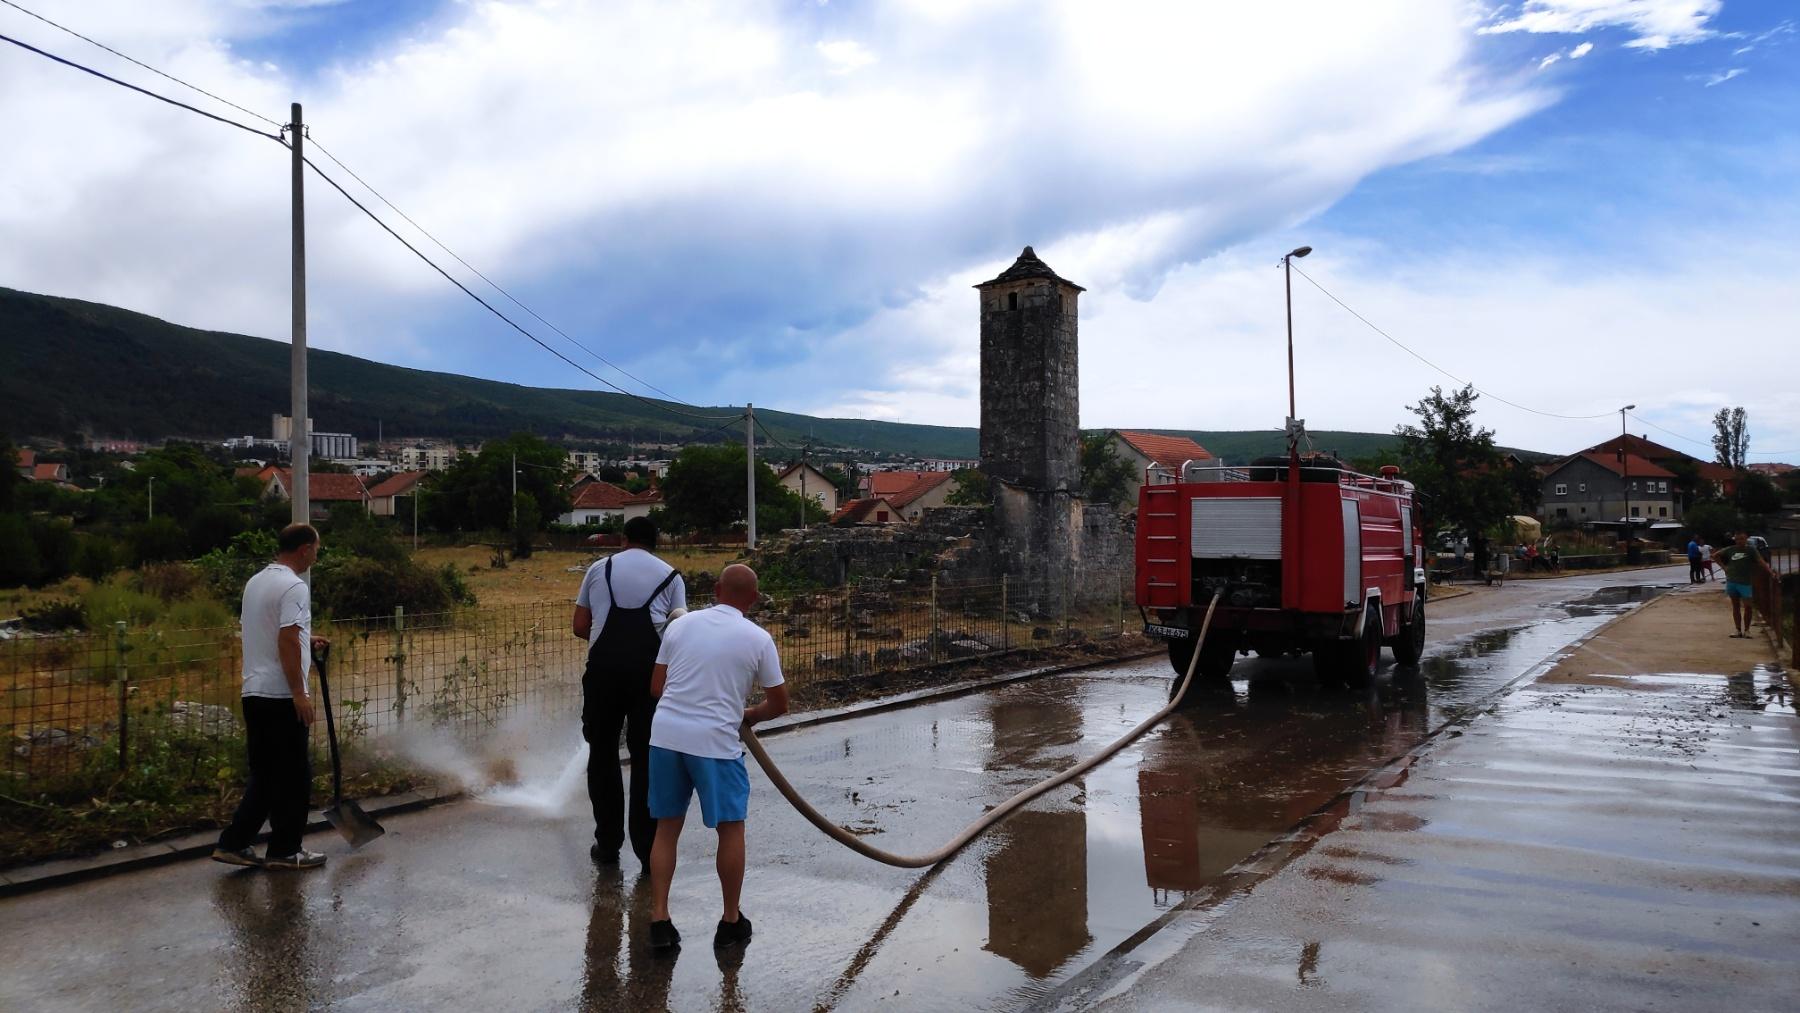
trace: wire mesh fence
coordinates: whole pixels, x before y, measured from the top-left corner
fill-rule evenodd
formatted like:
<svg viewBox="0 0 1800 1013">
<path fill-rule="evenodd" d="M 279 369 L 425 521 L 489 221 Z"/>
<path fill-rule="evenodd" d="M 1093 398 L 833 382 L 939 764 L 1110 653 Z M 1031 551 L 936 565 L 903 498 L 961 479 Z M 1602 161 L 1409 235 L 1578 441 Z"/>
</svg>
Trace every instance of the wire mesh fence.
<svg viewBox="0 0 1800 1013">
<path fill-rule="evenodd" d="M 119 626 L 75 635 L 17 636 L 0 642 L 0 720 L 8 749 L 0 766 L 6 788 L 31 787 L 74 774 L 121 770 L 178 742 L 218 747 L 241 738 L 241 643 L 236 628 L 162 629 Z M 587 644 L 572 635 L 570 603 L 554 601 L 411 615 L 397 609 L 392 615 L 335 621 L 314 631 L 333 640 L 328 671 L 340 737 L 356 742 L 419 726 L 477 737 L 524 711 L 553 718 L 578 716 Z M 1117 636 L 1129 630 L 1127 573 L 1110 572 L 1054 585 L 1013 579 L 976 582 L 867 581 L 828 591 L 767 597 L 751 616 L 775 637 L 789 684 L 799 689 L 829 681 L 854 681 L 1023 650 Z M 712 604 L 704 595 L 690 595 L 690 608 Z M 323 745 L 324 724 L 314 725 L 315 744 Z"/>
</svg>

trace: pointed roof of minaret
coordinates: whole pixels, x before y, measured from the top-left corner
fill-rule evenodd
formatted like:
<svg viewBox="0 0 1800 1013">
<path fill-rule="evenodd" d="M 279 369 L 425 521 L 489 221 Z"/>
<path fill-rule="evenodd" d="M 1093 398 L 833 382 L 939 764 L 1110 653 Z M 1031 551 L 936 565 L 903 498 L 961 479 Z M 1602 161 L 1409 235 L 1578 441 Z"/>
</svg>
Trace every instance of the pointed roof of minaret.
<svg viewBox="0 0 1800 1013">
<path fill-rule="evenodd" d="M 1053 280 L 1071 287 L 1078 291 L 1086 291 L 1083 287 L 1058 276 L 1047 264 L 1037 257 L 1032 247 L 1027 245 L 1013 265 L 992 280 L 975 285 L 977 289 L 997 284 L 1035 278 L 1043 278 Z"/>
</svg>

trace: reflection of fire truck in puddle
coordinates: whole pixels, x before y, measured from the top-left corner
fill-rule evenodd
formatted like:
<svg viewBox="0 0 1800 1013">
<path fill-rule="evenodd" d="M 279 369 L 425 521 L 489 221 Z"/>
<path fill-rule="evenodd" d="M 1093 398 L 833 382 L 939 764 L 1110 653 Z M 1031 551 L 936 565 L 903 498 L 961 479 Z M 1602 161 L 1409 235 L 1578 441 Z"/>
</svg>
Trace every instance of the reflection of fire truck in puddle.
<svg viewBox="0 0 1800 1013">
<path fill-rule="evenodd" d="M 1168 640 L 1170 661 L 1178 673 L 1187 671 L 1202 616 L 1215 594 L 1223 591 L 1196 667 L 1195 685 L 1225 681 L 1237 655 L 1254 650 L 1263 657 L 1311 651 L 1321 683 L 1359 687 L 1374 675 L 1381 646 L 1388 645 L 1400 664 L 1415 664 L 1424 648 L 1425 588 L 1421 522 L 1412 487 L 1390 465 L 1378 477 L 1356 473 L 1330 457 L 1293 453 L 1286 457 L 1264 458 L 1239 469 L 1188 461 L 1177 471 L 1152 468 L 1140 493 L 1136 537 L 1136 600 L 1145 616 L 1146 632 Z"/>
</svg>

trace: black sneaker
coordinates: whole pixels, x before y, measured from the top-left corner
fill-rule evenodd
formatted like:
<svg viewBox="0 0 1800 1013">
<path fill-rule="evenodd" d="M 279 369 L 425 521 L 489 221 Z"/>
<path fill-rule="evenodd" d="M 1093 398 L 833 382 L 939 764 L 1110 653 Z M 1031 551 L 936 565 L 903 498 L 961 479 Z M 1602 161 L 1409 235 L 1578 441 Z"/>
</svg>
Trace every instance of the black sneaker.
<svg viewBox="0 0 1800 1013">
<path fill-rule="evenodd" d="M 670 919 L 650 922 L 650 947 L 652 951 L 666 952 L 679 948 L 680 942 L 680 935 Z"/>
<path fill-rule="evenodd" d="M 720 921 L 717 927 L 713 944 L 715 948 L 720 948 L 748 942 L 752 935 L 752 923 L 740 910 L 738 918 L 735 922 Z"/>
<path fill-rule="evenodd" d="M 608 852 L 602 850 L 600 845 L 596 843 L 590 847 L 590 859 L 597 865 L 617 865 L 619 861 L 619 855 L 616 850 Z"/>
<path fill-rule="evenodd" d="M 210 857 L 215 861 L 230 865 L 261 868 L 265 863 L 255 852 L 253 848 L 249 847 L 233 851 L 220 847 L 215 847 Z"/>
</svg>

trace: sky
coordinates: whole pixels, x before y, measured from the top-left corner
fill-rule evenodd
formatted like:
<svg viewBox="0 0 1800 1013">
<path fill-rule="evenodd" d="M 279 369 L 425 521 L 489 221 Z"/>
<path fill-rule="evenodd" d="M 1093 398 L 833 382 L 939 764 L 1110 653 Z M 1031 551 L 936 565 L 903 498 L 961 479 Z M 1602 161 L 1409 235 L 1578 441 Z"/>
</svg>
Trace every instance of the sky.
<svg viewBox="0 0 1800 1013">
<path fill-rule="evenodd" d="M 1631 432 L 1707 457 L 1713 412 L 1737 404 L 1749 411 L 1752 460 L 1800 460 L 1800 275 L 1791 263 L 1800 199 L 1800 7 L 1782 0 L 1537 0 L 1498 4 L 1413 0 L 1214 4 L 1006 0 L 561 2 L 529 0 L 16 0 L 34 11 L 279 124 L 300 100 L 311 138 L 462 259 L 579 342 L 579 348 L 490 288 L 327 159 L 320 165 L 460 279 L 584 367 L 633 392 L 836 416 L 973 426 L 978 418 L 978 310 L 972 285 L 1000 273 L 1028 243 L 1081 295 L 1081 424 L 1088 428 L 1280 429 L 1286 410 L 1282 253 L 1307 244 L 1292 292 L 1298 413 L 1314 429 L 1390 431 L 1433 384 L 1478 386 L 1480 419 L 1506 445 L 1566 453 L 1616 435 L 1627 403 Z M 289 319 L 289 154 L 272 142 L 157 102 L 0 43 L 0 118 L 11 138 L 0 168 L 0 285 L 120 305 L 185 324 L 287 339 Z M 390 363 L 535 385 L 609 389 L 521 337 L 406 251 L 315 176 L 306 186 L 309 342 Z M 276 129 L 0 4 L 0 33 L 258 128 Z"/>
</svg>

